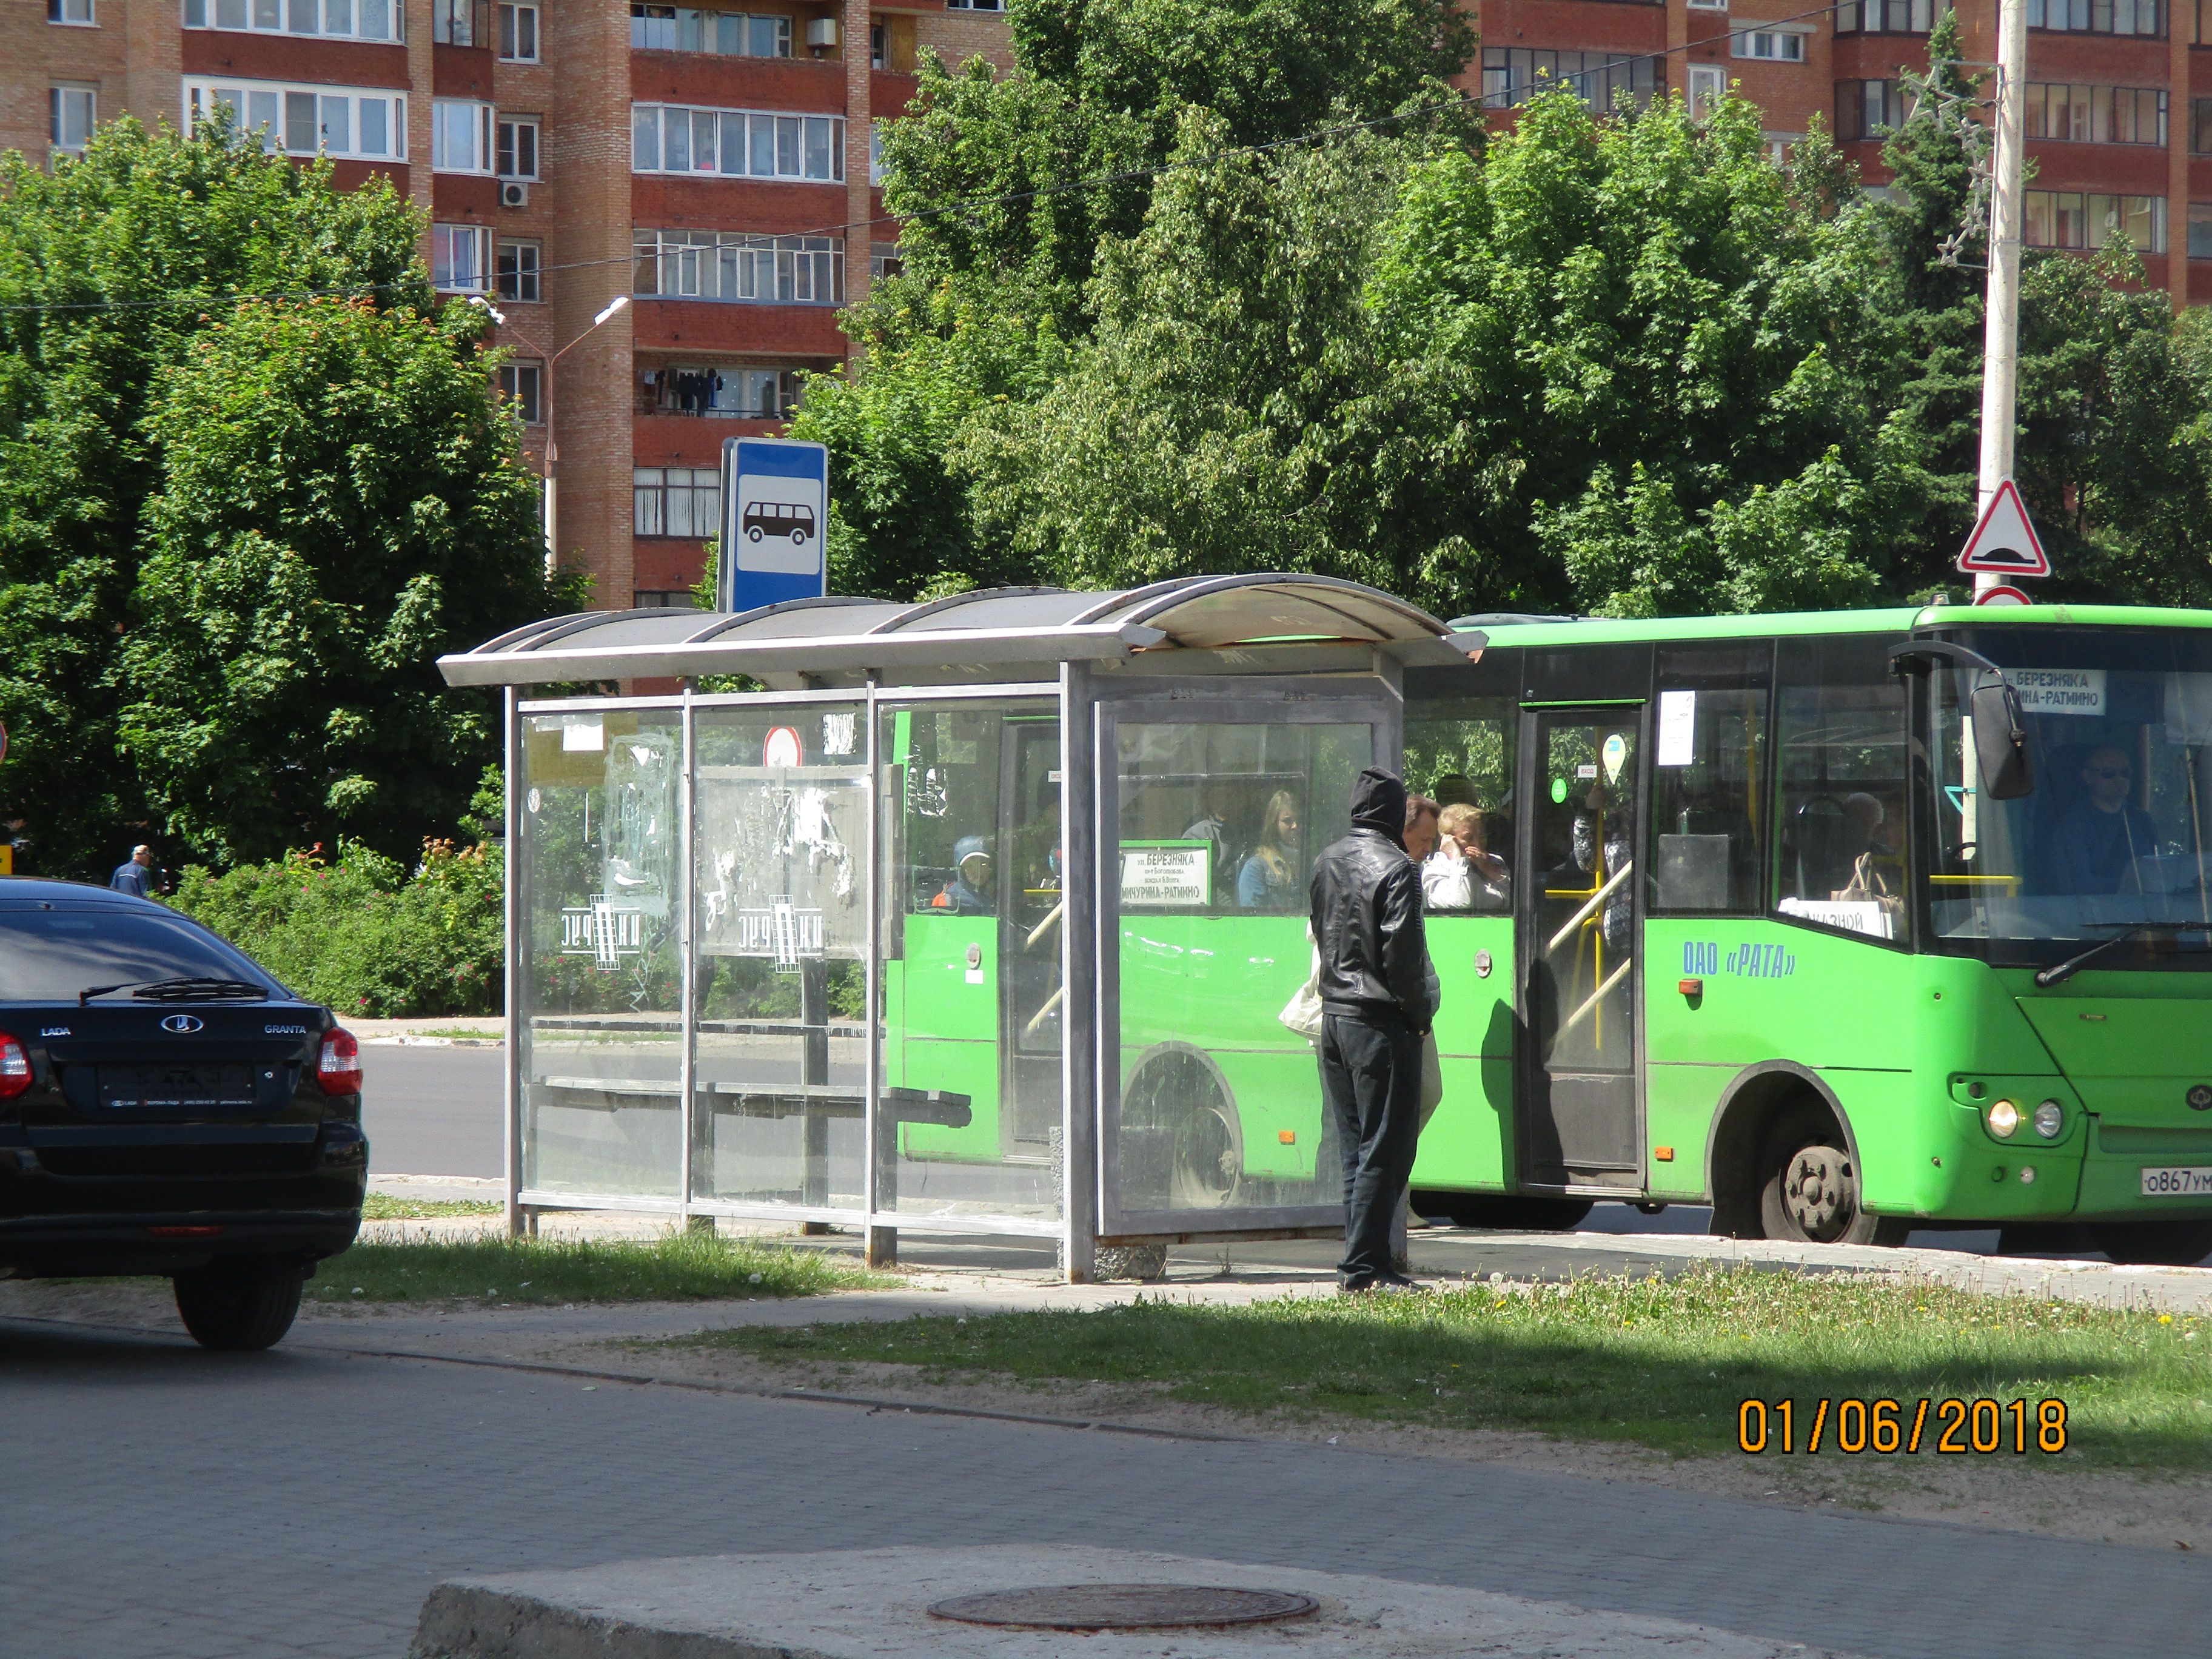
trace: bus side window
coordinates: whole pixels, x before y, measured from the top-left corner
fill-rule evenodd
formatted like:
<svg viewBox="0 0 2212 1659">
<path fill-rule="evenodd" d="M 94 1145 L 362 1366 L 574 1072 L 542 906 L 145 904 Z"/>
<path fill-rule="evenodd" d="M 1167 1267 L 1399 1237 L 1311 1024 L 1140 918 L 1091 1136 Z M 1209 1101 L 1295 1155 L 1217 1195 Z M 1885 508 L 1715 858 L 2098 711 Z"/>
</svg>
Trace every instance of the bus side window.
<svg viewBox="0 0 2212 1659">
<path fill-rule="evenodd" d="M 1438 846 L 1425 869 L 1425 896 L 1433 912 L 1500 912 L 1510 907 L 1515 734 L 1519 714 L 1516 698 L 1425 695 L 1410 689 L 1403 732 L 1404 773 L 1409 789 L 1431 796 L 1443 810 Z"/>
<path fill-rule="evenodd" d="M 1761 908 L 1761 798 L 1773 642 L 1761 641 L 1662 650 L 1658 653 L 1651 817 L 1650 907 L 1654 913 L 1756 914 Z"/>
<path fill-rule="evenodd" d="M 1905 869 L 1907 783 L 1907 698 L 1904 684 L 1888 670 L 1886 641 L 1868 635 L 1796 641 L 1782 656 L 1776 730 L 1776 790 L 1773 822 L 1775 913 L 1893 941 L 1907 935 Z"/>
</svg>

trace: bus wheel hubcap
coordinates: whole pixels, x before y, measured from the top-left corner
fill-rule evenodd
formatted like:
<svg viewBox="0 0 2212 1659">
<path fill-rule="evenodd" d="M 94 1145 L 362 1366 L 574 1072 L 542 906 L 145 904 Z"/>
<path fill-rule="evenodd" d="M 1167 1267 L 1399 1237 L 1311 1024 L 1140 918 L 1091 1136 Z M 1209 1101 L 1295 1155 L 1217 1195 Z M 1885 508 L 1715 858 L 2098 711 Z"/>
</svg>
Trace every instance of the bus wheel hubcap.
<svg viewBox="0 0 2212 1659">
<path fill-rule="evenodd" d="M 1784 1183 L 1784 1195 L 1790 1218 L 1808 1238 L 1821 1240 L 1833 1237 L 1844 1216 L 1850 1185 L 1848 1166 L 1840 1150 L 1819 1145 L 1802 1148 L 1791 1159 Z"/>
</svg>

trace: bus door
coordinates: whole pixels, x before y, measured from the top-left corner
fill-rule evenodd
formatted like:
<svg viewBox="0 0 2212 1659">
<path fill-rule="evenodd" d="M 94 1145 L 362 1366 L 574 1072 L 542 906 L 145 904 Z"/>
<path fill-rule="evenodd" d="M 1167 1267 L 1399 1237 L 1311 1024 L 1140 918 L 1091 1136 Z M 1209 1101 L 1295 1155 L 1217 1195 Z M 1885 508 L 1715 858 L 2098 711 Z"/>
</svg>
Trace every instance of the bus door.
<svg viewBox="0 0 2212 1659">
<path fill-rule="evenodd" d="M 1060 727 L 1056 717 L 1008 718 L 1001 750 L 1000 892 L 999 973 L 1003 1150 L 1010 1156 L 1047 1158 L 1062 1122 L 1062 871 Z"/>
<path fill-rule="evenodd" d="M 1643 707 L 1524 710 L 1522 776 L 1528 809 L 1520 814 L 1519 867 L 1528 878 L 1516 883 L 1516 933 L 1528 1036 L 1523 1066 L 1522 1181 L 1530 1186 L 1642 1188 L 1636 1011 L 1639 1003 L 1640 882 L 1634 869 L 1639 836 L 1638 774 Z"/>
</svg>

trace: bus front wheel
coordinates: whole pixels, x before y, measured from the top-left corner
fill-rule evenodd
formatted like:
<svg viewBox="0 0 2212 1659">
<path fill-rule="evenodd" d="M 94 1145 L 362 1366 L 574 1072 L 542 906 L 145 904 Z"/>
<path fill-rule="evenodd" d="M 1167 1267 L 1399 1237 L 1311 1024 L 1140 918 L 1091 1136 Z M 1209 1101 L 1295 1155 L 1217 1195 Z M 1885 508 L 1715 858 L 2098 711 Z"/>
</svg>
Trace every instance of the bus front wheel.
<svg viewBox="0 0 2212 1659">
<path fill-rule="evenodd" d="M 2170 1220 L 2145 1223 L 2093 1224 L 2088 1230 L 2092 1242 L 2118 1265 L 2190 1267 L 2212 1256 L 2212 1222 L 2199 1220 Z"/>
<path fill-rule="evenodd" d="M 1869 1213 L 1861 1207 L 1859 1180 L 1854 1160 L 1827 1114 L 1807 1110 L 1788 1115 L 1767 1137 L 1759 1193 L 1761 1233 L 1768 1240 L 1888 1245 L 1902 1244 L 1909 1231 L 1908 1223 Z"/>
</svg>

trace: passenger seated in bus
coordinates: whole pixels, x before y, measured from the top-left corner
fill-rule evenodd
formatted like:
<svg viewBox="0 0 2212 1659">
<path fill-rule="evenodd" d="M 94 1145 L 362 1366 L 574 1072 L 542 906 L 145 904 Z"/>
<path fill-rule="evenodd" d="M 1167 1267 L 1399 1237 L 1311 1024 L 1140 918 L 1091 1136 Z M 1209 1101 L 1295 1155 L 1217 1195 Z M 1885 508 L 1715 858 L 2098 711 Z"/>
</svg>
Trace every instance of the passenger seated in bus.
<svg viewBox="0 0 2212 1659">
<path fill-rule="evenodd" d="M 2124 750 L 2107 744 L 2090 751 L 2078 773 L 2080 787 L 2045 838 L 2038 887 L 2046 892 L 2076 895 L 2113 894 L 2126 890 L 2136 872 L 2136 860 L 2156 856 L 2160 844 L 2156 824 L 2148 813 L 2130 800 L 2134 768 Z"/>
<path fill-rule="evenodd" d="M 1408 794 L 1402 838 L 1406 852 L 1417 865 L 1423 864 L 1436 848 L 1439 833 L 1438 823 L 1441 808 L 1435 800 L 1424 795 Z"/>
<path fill-rule="evenodd" d="M 954 846 L 955 878 L 931 903 L 933 909 L 957 914 L 989 915 L 994 913 L 991 897 L 993 864 L 985 840 L 980 836 L 971 836 L 960 838 Z"/>
<path fill-rule="evenodd" d="M 1474 805 L 1458 804 L 1444 806 L 1438 820 L 1438 841 L 1435 850 L 1424 863 L 1425 901 L 1432 911 L 1498 910 L 1505 908 L 1510 890 L 1504 864 L 1487 851 L 1485 842 L 1485 815 Z"/>
<path fill-rule="evenodd" d="M 1301 813 L 1296 795 L 1285 789 L 1270 796 L 1262 816 L 1261 834 L 1255 849 L 1240 868 L 1237 886 L 1238 905 L 1244 909 L 1278 911 L 1303 908 L 1305 902 L 1301 879 Z"/>
<path fill-rule="evenodd" d="M 1848 794 L 1843 802 L 1844 811 L 1856 823 L 1863 843 L 1862 851 L 1873 853 L 1881 860 L 1895 860 L 1902 855 L 1897 836 L 1897 823 L 1881 799 L 1869 793 L 1862 791 Z"/>
<path fill-rule="evenodd" d="M 1480 803 L 1471 779 L 1463 772 L 1454 771 L 1439 775 L 1431 784 L 1431 795 L 1445 810 L 1455 805 L 1476 806 Z"/>
</svg>

